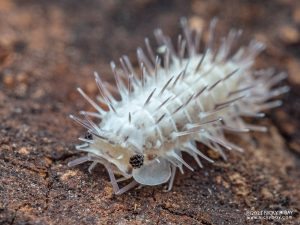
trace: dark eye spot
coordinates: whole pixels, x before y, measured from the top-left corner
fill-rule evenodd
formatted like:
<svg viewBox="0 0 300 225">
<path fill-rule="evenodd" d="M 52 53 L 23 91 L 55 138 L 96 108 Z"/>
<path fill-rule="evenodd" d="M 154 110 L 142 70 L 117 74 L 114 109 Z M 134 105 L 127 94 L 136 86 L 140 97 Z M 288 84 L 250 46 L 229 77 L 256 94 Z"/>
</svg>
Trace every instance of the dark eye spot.
<svg viewBox="0 0 300 225">
<path fill-rule="evenodd" d="M 92 136 L 91 132 L 87 131 L 89 132 L 86 132 L 84 138 L 88 140 L 93 140 L 93 136 Z"/>
<path fill-rule="evenodd" d="M 132 156 L 131 155 L 129 162 L 133 168 L 139 168 L 143 165 L 144 161 L 144 156 L 141 154 L 136 154 Z"/>
</svg>

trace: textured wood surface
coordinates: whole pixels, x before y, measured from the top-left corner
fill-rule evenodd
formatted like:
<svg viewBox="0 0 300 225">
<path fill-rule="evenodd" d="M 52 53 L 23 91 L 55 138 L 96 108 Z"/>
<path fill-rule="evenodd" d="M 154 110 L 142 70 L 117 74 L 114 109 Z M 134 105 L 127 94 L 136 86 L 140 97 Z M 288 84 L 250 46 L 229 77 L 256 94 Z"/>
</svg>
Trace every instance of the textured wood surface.
<svg viewBox="0 0 300 225">
<path fill-rule="evenodd" d="M 245 224 L 265 224 L 276 223 L 271 221 L 246 221 L 246 212 L 250 210 L 276 210 L 291 209 L 298 211 L 290 219 L 278 222 L 278 224 L 299 224 L 300 200 L 300 38 L 300 2 L 296 0 L 252 1 L 231 0 L 227 1 L 157 1 L 145 0 L 140 1 L 60 0 L 42 1 L 25 0 L 0 0 L 0 220 L 0 224 Z M 215 15 L 220 19 L 218 32 L 223 35 L 232 27 L 244 29 L 244 34 L 241 43 L 247 43 L 253 36 L 267 44 L 267 49 L 257 60 L 257 67 L 274 67 L 279 70 L 286 70 L 289 74 L 288 83 L 291 87 L 291 92 L 283 97 L 285 103 L 281 108 L 268 112 L 268 117 L 255 123 L 266 125 L 270 128 L 268 133 L 252 133 L 250 137 L 251 143 L 242 142 L 238 135 L 230 137 L 247 150 L 244 154 L 233 152 L 228 153 L 229 159 L 226 163 L 218 156 L 206 149 L 207 153 L 217 161 L 214 165 L 204 162 L 205 168 L 192 173 L 188 171 L 183 175 L 178 174 L 172 192 L 164 192 L 164 186 L 150 187 L 134 190 L 120 196 L 114 195 L 105 169 L 99 165 L 92 174 L 87 173 L 88 163 L 75 168 L 68 168 L 67 163 L 80 155 L 74 147 L 83 130 L 68 119 L 68 114 L 77 112 L 82 109 L 89 109 L 89 105 L 76 93 L 76 87 L 80 86 L 92 96 L 97 96 L 97 90 L 91 73 L 95 70 L 103 74 L 108 82 L 113 82 L 113 77 L 108 66 L 111 59 L 117 61 L 122 54 L 128 54 L 136 66 L 135 48 L 143 45 L 143 38 L 148 35 L 153 43 L 152 30 L 158 26 L 174 39 L 179 31 L 179 20 L 180 16 L 187 16 L 192 26 L 206 26 Z M 187 158 L 195 168 L 197 163 Z"/>
</svg>

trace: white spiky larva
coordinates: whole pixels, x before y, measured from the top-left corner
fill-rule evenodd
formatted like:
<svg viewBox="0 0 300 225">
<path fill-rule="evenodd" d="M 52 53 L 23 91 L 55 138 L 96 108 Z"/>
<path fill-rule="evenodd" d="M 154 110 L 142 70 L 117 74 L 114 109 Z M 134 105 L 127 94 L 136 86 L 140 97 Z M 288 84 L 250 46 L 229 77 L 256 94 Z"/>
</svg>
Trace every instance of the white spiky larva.
<svg viewBox="0 0 300 225">
<path fill-rule="evenodd" d="M 240 31 L 232 30 L 222 40 L 219 48 L 214 48 L 214 31 L 216 24 L 216 20 L 212 20 L 209 33 L 210 37 L 204 52 L 199 53 L 200 33 L 189 28 L 186 19 L 181 20 L 184 36 L 179 36 L 176 51 L 172 45 L 169 37 L 165 36 L 161 30 L 155 30 L 155 36 L 159 45 L 156 57 L 147 38 L 145 42 L 148 56 L 138 47 L 137 54 L 141 69 L 141 75 L 137 74 L 127 57 L 123 56 L 120 60 L 122 69 L 117 69 L 114 62 L 110 63 L 115 77 L 117 90 L 122 98 L 118 101 L 114 98 L 97 73 L 95 73 L 95 79 L 101 94 L 100 101 L 108 106 L 109 111 L 105 111 L 79 88 L 80 93 L 98 112 L 81 112 L 83 119 L 71 115 L 70 117 L 89 130 L 86 137 L 79 139 L 85 143 L 77 146 L 77 150 L 87 152 L 88 155 L 70 162 L 68 166 L 73 166 L 89 161 L 94 161 L 89 168 L 90 172 L 98 162 L 103 164 L 107 169 L 115 194 L 121 194 L 138 185 L 158 185 L 168 182 L 168 190 L 171 190 L 177 168 L 183 173 L 183 166 L 193 170 L 191 166 L 183 160 L 181 153 L 186 152 L 194 158 L 200 167 L 202 167 L 199 157 L 210 162 L 214 162 L 196 148 L 196 142 L 200 142 L 217 152 L 226 160 L 225 149 L 243 151 L 243 149 L 227 140 L 223 133 L 227 131 L 235 132 L 266 131 L 266 127 L 246 124 L 241 117 L 263 117 L 262 110 L 269 109 L 281 105 L 281 101 L 277 100 L 266 102 L 270 99 L 288 91 L 288 86 L 273 88 L 277 84 L 288 76 L 284 73 L 275 74 L 273 69 L 253 71 L 252 66 L 257 55 L 264 49 L 264 44 L 252 40 L 249 45 L 241 47 L 237 51 L 233 51 L 233 46 L 240 35 Z M 118 182 L 132 178 L 132 182 L 120 189 Z M 101 122 L 96 124 L 89 117 L 101 118 Z M 121 175 L 124 177 L 116 180 L 115 174 Z"/>
</svg>

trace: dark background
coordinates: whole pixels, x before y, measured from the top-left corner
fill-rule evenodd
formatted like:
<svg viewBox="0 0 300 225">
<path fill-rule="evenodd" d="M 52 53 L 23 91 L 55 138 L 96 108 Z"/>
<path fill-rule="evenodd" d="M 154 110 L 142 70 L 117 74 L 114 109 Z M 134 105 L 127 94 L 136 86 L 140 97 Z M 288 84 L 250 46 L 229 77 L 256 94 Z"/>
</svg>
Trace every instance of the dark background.
<svg viewBox="0 0 300 225">
<path fill-rule="evenodd" d="M 246 210 L 272 210 L 293 209 L 298 211 L 291 219 L 271 223 L 280 224 L 299 224 L 300 180 L 300 133 L 299 128 L 300 96 L 300 1 L 294 0 L 243 1 L 233 0 L 188 1 L 146 0 L 119 1 L 81 0 L 0 0 L 0 208 L 0 224 L 245 224 Z M 83 130 L 68 119 L 68 114 L 90 107 L 76 92 L 76 87 L 80 86 L 91 96 L 97 96 L 97 89 L 91 73 L 95 70 L 103 74 L 108 82 L 112 82 L 113 78 L 109 68 L 110 59 L 117 61 L 122 54 L 128 54 L 136 66 L 135 48 L 143 45 L 143 40 L 146 35 L 153 41 L 152 30 L 159 27 L 174 40 L 179 32 L 179 20 L 180 16 L 187 16 L 192 26 L 206 27 L 214 16 L 219 17 L 218 32 L 221 36 L 227 33 L 230 28 L 240 28 L 245 31 L 240 43 L 247 43 L 252 37 L 264 42 L 267 48 L 257 61 L 256 67 L 271 67 L 289 72 L 288 82 L 292 91 L 283 97 L 284 105 L 280 108 L 268 112 L 268 118 L 253 123 L 266 125 L 271 129 L 267 134 L 254 133 L 250 135 L 255 144 L 243 143 L 238 136 L 229 137 L 248 150 L 243 154 L 237 153 L 228 153 L 229 159 L 226 163 L 210 151 L 205 151 L 218 162 L 212 165 L 203 161 L 205 168 L 194 173 L 186 171 L 185 175 L 178 174 L 172 192 L 165 193 L 163 186 L 149 187 L 131 191 L 121 196 L 114 196 L 105 169 L 99 165 L 92 174 L 87 173 L 88 163 L 71 169 L 67 167 L 67 163 L 81 154 L 73 149 Z M 246 221 L 255 224 L 267 224 L 271 221 Z M 191 159 L 191 163 L 196 169 L 196 164 Z"/>
</svg>

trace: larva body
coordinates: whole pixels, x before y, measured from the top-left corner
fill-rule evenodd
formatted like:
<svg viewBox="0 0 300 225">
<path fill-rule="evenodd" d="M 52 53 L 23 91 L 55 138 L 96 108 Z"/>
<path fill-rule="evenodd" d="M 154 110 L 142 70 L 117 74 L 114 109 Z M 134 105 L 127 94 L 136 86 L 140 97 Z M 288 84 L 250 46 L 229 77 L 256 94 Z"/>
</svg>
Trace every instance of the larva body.
<svg viewBox="0 0 300 225">
<path fill-rule="evenodd" d="M 80 139 L 86 143 L 76 146 L 78 150 L 88 152 L 87 156 L 72 161 L 68 165 L 73 166 L 86 161 L 93 161 L 90 170 L 99 162 L 107 168 L 115 193 L 120 194 L 139 184 L 146 185 L 157 185 L 168 182 L 171 190 L 177 167 L 183 173 L 183 165 L 193 170 L 182 158 L 181 153 L 185 152 L 194 157 L 201 168 L 200 157 L 211 162 L 213 161 L 196 148 L 195 142 L 201 142 L 217 152 L 226 160 L 224 149 L 242 151 L 243 149 L 228 141 L 223 134 L 227 131 L 240 132 L 247 132 L 251 130 L 266 131 L 265 127 L 246 124 L 243 120 L 243 116 L 259 117 L 263 115 L 260 111 L 280 105 L 281 101 L 264 102 L 289 90 L 286 86 L 275 89 L 271 88 L 287 76 L 282 73 L 275 75 L 272 70 L 253 71 L 252 67 L 255 57 L 265 47 L 261 43 L 254 41 L 235 52 L 231 48 L 241 32 L 232 31 L 225 37 L 217 51 L 213 47 L 213 29 L 215 25 L 215 20 L 211 24 L 210 39 L 207 47 L 202 53 L 198 52 L 199 35 L 192 32 L 183 18 L 182 22 L 185 38 L 178 37 L 178 50 L 175 51 L 168 37 L 164 36 L 159 29 L 155 32 L 163 57 L 155 56 L 146 38 L 147 55 L 139 48 L 137 53 L 141 69 L 141 75 L 137 75 L 130 62 L 126 56 L 120 59 L 122 70 L 118 70 L 114 63 L 110 63 L 116 80 L 116 88 L 122 99 L 117 101 L 97 74 L 94 75 L 102 97 L 100 101 L 108 105 L 109 111 L 103 110 L 80 89 L 77 89 L 87 101 L 93 105 L 98 113 L 81 112 L 85 119 L 70 116 L 76 121 L 88 129 L 88 136 Z M 121 180 L 133 178 L 132 182 L 119 190 L 114 174 L 119 174 L 125 176 Z M 91 120 L 90 116 L 98 117 L 102 120 L 98 125 Z M 124 78 L 129 79 L 124 84 Z"/>
</svg>

